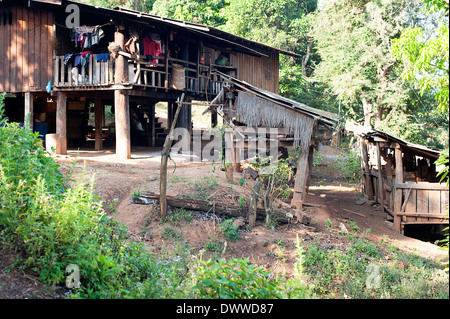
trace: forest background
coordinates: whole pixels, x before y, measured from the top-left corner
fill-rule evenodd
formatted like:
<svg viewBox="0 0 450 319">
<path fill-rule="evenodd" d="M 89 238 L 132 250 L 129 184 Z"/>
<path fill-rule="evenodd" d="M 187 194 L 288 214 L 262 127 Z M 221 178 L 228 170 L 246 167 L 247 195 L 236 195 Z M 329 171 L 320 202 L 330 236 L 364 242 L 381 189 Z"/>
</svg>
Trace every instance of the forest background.
<svg viewBox="0 0 450 319">
<path fill-rule="evenodd" d="M 331 0 L 327 1 L 307 0 L 86 0 L 79 0 L 85 3 L 111 8 L 120 6 L 161 16 L 212 26 L 245 38 L 297 53 L 301 57 L 295 58 L 282 55 L 280 59 L 280 94 L 313 107 L 337 113 L 343 120 L 352 119 L 379 129 L 410 142 L 448 150 L 449 117 L 448 112 L 448 58 L 449 54 L 448 29 L 449 0 Z"/>
</svg>

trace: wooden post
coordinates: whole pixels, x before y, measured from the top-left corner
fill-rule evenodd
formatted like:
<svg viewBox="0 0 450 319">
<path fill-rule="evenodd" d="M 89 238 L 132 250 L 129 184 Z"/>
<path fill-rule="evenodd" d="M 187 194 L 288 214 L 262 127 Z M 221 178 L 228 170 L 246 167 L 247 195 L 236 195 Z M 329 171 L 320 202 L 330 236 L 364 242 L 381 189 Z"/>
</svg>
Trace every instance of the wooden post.
<svg viewBox="0 0 450 319">
<path fill-rule="evenodd" d="M 32 131 L 33 129 L 34 120 L 33 113 L 33 93 L 29 92 L 25 92 L 24 95 L 24 123 L 25 127 L 29 127 Z"/>
<path fill-rule="evenodd" d="M 114 81 L 116 84 L 120 84 L 126 82 L 128 82 L 128 68 L 127 64 L 128 64 L 123 55 L 120 54 L 119 53 L 115 59 L 115 66 Z M 124 49 L 125 43 L 125 35 L 119 30 L 117 30 L 114 34 L 114 42 L 121 47 L 122 51 Z"/>
<path fill-rule="evenodd" d="M 374 193 L 372 181 L 372 176 L 370 172 L 369 163 L 369 158 L 367 148 L 367 141 L 366 141 L 361 138 L 360 141 L 361 148 L 362 154 L 362 159 L 364 171 L 364 176 L 366 195 L 368 196 L 369 200 L 373 200 L 374 198 Z"/>
<path fill-rule="evenodd" d="M 102 140 L 103 114 L 103 108 L 102 99 L 100 98 L 95 98 L 94 103 L 95 124 L 95 150 L 97 151 L 102 150 L 103 146 Z"/>
<path fill-rule="evenodd" d="M 114 95 L 115 118 L 116 136 L 116 156 L 121 159 L 130 159 L 131 157 L 130 127 L 129 104 L 129 96 L 123 93 L 119 90 L 115 90 Z"/>
<path fill-rule="evenodd" d="M 259 179 L 254 184 L 252 195 L 250 199 L 249 207 L 247 217 L 249 225 L 250 228 L 254 227 L 257 215 L 257 208 L 259 196 L 260 191 L 262 183 Z"/>
<path fill-rule="evenodd" d="M 150 139 L 149 143 L 151 147 L 155 147 L 156 143 L 156 138 L 155 133 L 156 135 L 155 126 L 155 103 L 153 102 L 151 103 L 150 104 L 149 118 L 150 126 L 149 128 L 150 132 Z"/>
<path fill-rule="evenodd" d="M 225 141 L 225 155 L 224 162 L 226 173 L 227 181 L 233 181 L 233 175 L 234 167 L 233 162 L 235 157 L 234 156 L 233 130 L 231 129 L 225 129 L 224 137 Z"/>
<path fill-rule="evenodd" d="M 178 102 L 178 106 L 172 122 L 171 127 L 169 133 L 166 137 L 163 147 L 161 157 L 160 180 L 160 217 L 163 218 L 167 215 L 167 200 L 166 196 L 167 182 L 167 163 L 173 138 L 172 134 L 174 129 L 180 112 L 183 105 L 184 93 L 183 93 L 180 100 Z"/>
<path fill-rule="evenodd" d="M 309 150 L 310 149 L 306 148 L 301 151 L 299 157 L 294 187 L 294 192 L 293 197 L 291 201 L 291 205 L 295 206 L 297 209 L 301 210 L 305 195 L 305 187 L 307 176 L 306 176 L 309 164 L 308 161 L 309 154 Z"/>
<path fill-rule="evenodd" d="M 402 204 L 402 194 L 403 190 L 400 188 L 394 187 L 393 192 L 394 190 L 394 229 L 400 232 L 402 231 L 401 226 L 401 219 L 402 217 L 397 214 L 401 212 Z M 403 171 L 403 165 L 402 152 L 400 146 L 397 144 L 395 148 L 395 185 L 401 184 L 404 180 Z"/>
<path fill-rule="evenodd" d="M 66 92 L 57 92 L 57 100 L 56 123 L 56 132 L 59 136 L 58 143 L 61 146 L 56 148 L 60 150 L 60 155 L 67 155 L 67 107 Z"/>
<path fill-rule="evenodd" d="M 307 194 L 309 189 L 311 179 L 311 175 L 313 167 L 314 155 L 314 145 L 309 146 L 308 163 L 306 175 L 306 181 L 304 189 L 305 189 L 305 194 Z"/>
<path fill-rule="evenodd" d="M 381 158 L 381 153 L 380 142 L 377 141 L 376 143 L 377 153 L 377 157 L 378 175 L 378 195 L 380 199 L 380 204 L 383 211 L 384 211 L 384 194 L 383 179 L 382 175 Z"/>
</svg>

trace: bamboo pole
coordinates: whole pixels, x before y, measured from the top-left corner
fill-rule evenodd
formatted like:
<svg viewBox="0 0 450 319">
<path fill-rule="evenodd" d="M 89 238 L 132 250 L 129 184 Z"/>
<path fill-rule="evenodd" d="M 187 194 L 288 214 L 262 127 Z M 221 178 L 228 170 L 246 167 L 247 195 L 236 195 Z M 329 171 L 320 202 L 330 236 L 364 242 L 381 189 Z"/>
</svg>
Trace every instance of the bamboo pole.
<svg viewBox="0 0 450 319">
<path fill-rule="evenodd" d="M 175 128 L 180 111 L 183 105 L 184 92 L 181 97 L 177 102 L 178 106 L 173 119 L 169 133 L 166 137 L 162 152 L 161 158 L 160 181 L 160 217 L 163 218 L 167 215 L 167 198 L 166 194 L 167 186 L 167 163 L 173 138 L 172 135 Z"/>
</svg>

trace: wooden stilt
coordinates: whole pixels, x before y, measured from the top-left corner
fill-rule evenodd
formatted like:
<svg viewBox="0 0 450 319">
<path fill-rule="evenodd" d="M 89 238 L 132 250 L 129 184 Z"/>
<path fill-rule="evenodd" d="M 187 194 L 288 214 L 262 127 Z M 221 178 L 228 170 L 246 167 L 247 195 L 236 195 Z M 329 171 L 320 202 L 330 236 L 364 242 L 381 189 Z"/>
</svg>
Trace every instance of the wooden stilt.
<svg viewBox="0 0 450 319">
<path fill-rule="evenodd" d="M 95 150 L 98 151 L 103 149 L 102 135 L 103 119 L 103 108 L 102 99 L 100 98 L 95 98 L 94 104 L 95 124 Z"/>
<path fill-rule="evenodd" d="M 56 123 L 56 133 L 59 134 L 58 145 L 57 150 L 61 150 L 59 155 L 67 155 L 67 107 L 66 92 L 57 92 L 57 100 Z"/>
<path fill-rule="evenodd" d="M 33 114 L 34 113 L 33 108 L 33 93 L 29 92 L 25 92 L 24 95 L 24 122 L 25 126 L 31 128 L 29 129 L 33 130 L 34 119 Z"/>
<path fill-rule="evenodd" d="M 370 201 L 374 199 L 374 192 L 373 187 L 372 176 L 370 172 L 369 162 L 369 158 L 367 148 L 367 141 L 360 138 L 360 142 L 362 154 L 362 158 L 364 173 L 364 178 L 366 193 Z"/>
<path fill-rule="evenodd" d="M 115 90 L 114 94 L 115 112 L 116 141 L 116 156 L 121 159 L 130 159 L 131 157 L 130 127 L 129 102 L 129 96 L 124 94 L 119 90 Z"/>
<path fill-rule="evenodd" d="M 306 175 L 308 170 L 308 166 L 309 149 L 307 148 L 301 151 L 299 157 L 296 175 L 295 179 L 294 190 L 293 199 L 292 197 L 291 205 L 295 206 L 298 210 L 302 209 L 302 205 L 305 198 L 305 188 L 307 176 Z"/>
</svg>

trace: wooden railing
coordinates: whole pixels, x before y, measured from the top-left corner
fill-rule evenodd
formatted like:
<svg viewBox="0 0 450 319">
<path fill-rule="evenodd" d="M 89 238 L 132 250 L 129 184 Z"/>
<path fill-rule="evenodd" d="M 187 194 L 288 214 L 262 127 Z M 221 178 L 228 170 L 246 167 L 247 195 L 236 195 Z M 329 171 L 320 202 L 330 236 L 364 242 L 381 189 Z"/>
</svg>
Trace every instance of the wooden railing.
<svg viewBox="0 0 450 319">
<path fill-rule="evenodd" d="M 121 52 L 124 56 L 128 58 L 128 80 L 130 84 L 158 89 L 171 89 L 172 71 L 172 65 L 176 63 L 182 65 L 185 69 L 185 86 L 184 91 L 199 95 L 217 95 L 223 87 L 223 80 L 217 75 L 212 72 L 215 66 L 205 65 L 183 60 L 173 58 L 165 59 L 161 59 L 158 63 L 154 63 L 146 61 L 141 61 L 139 56 L 133 56 L 127 53 Z M 97 62 L 97 55 L 91 54 L 88 58 L 88 62 L 87 67 L 81 66 L 74 67 L 72 62 L 64 63 L 64 56 L 56 56 L 54 66 L 54 86 L 58 88 L 71 88 L 95 86 L 109 86 L 114 84 L 114 75 L 113 62 L 109 59 L 105 62 Z"/>
<path fill-rule="evenodd" d="M 87 59 L 87 67 L 82 66 L 74 67 L 72 62 L 64 63 L 64 56 L 56 56 L 54 66 L 54 87 L 72 87 L 95 86 L 107 86 L 113 84 L 113 69 L 111 61 L 109 59 L 105 62 L 97 62 L 97 57 L 95 54 L 91 54 Z"/>
</svg>

